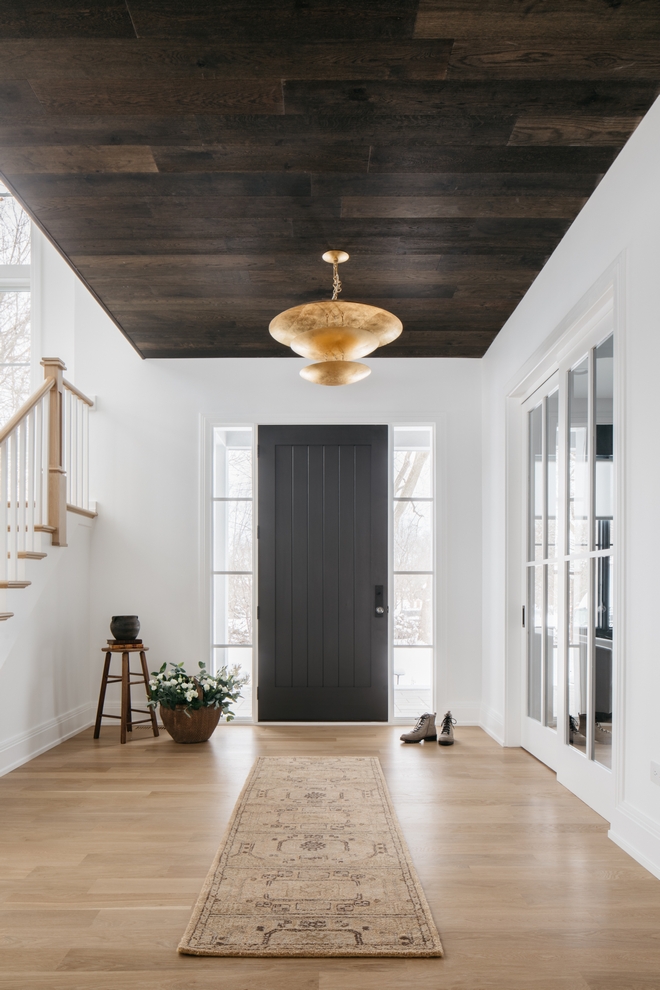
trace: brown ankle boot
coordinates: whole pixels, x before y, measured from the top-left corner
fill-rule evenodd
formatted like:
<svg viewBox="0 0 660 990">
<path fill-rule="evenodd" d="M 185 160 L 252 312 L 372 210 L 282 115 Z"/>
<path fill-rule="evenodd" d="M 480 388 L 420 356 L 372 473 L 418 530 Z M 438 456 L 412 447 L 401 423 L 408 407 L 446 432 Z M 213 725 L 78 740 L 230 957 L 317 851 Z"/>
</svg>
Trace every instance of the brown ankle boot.
<svg viewBox="0 0 660 990">
<path fill-rule="evenodd" d="M 454 744 L 454 734 L 453 727 L 456 723 L 456 719 L 452 717 L 451 711 L 448 711 L 443 718 L 440 733 L 438 737 L 438 744 L 446 746 Z"/>
<path fill-rule="evenodd" d="M 437 737 L 435 722 L 435 713 L 423 713 L 419 718 L 413 730 L 407 733 L 402 734 L 400 738 L 403 742 L 410 743 L 415 743 L 423 741 L 435 741 Z"/>
</svg>

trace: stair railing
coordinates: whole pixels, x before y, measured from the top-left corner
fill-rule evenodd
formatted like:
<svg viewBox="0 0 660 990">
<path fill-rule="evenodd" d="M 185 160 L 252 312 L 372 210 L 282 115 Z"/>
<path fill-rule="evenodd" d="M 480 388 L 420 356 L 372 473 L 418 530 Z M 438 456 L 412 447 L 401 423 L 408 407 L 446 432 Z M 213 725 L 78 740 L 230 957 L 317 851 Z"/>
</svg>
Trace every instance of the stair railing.
<svg viewBox="0 0 660 990">
<path fill-rule="evenodd" d="M 96 515 L 89 503 L 88 476 L 89 447 L 88 412 L 94 402 L 63 378 L 64 363 L 56 358 L 44 358 L 41 363 L 44 368 L 45 381 L 0 430 L 0 589 L 20 589 L 31 584 L 25 578 L 25 560 L 42 558 L 41 533 L 50 534 L 52 546 L 66 546 L 66 508 L 91 516 Z M 0 600 L 0 619 L 9 618 L 12 613 L 3 611 L 4 602 Z"/>
<path fill-rule="evenodd" d="M 90 508 L 89 493 L 89 412 L 93 405 L 93 401 L 65 379 L 63 379 L 63 436 L 64 450 L 63 455 L 66 478 L 66 494 L 67 510 L 92 517 L 97 513 Z"/>
</svg>

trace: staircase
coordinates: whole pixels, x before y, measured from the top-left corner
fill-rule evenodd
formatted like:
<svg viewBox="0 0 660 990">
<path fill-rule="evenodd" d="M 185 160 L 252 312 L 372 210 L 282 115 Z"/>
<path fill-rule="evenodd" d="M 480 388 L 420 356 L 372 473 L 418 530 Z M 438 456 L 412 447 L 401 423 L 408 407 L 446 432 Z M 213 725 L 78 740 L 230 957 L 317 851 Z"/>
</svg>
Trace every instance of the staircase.
<svg viewBox="0 0 660 990">
<path fill-rule="evenodd" d="M 45 358 L 40 362 L 44 368 L 44 382 L 0 431 L 0 621 L 10 619 L 14 614 L 6 609 L 7 591 L 27 589 L 31 582 L 26 579 L 26 560 L 42 560 L 47 555 L 41 543 L 50 536 L 50 546 L 67 546 L 67 510 L 93 518 L 97 514 L 90 504 L 88 487 L 89 415 L 93 402 L 62 376 L 66 368 L 59 358 Z"/>
</svg>

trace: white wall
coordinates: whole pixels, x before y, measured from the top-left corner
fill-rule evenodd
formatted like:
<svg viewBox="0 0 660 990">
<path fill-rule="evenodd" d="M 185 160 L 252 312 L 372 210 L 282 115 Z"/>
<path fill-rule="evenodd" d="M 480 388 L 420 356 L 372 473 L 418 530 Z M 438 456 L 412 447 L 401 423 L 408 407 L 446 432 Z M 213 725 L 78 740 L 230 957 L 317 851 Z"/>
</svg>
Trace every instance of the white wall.
<svg viewBox="0 0 660 990">
<path fill-rule="evenodd" d="M 520 707 L 515 704 L 515 686 L 505 683 L 507 633 L 519 620 L 519 604 L 505 601 L 507 572 L 506 519 L 506 398 L 530 365 L 533 354 L 541 353 L 555 330 L 618 258 L 624 274 L 619 333 L 623 376 L 624 433 L 621 438 L 625 457 L 625 514 L 619 525 L 619 554 L 624 554 L 625 581 L 619 616 L 623 636 L 620 653 L 624 689 L 615 729 L 620 741 L 615 758 L 615 805 L 611 836 L 660 877 L 660 789 L 650 781 L 650 760 L 660 761 L 660 667 L 655 622 L 659 584 L 660 530 L 655 524 L 660 486 L 660 459 L 657 454 L 660 393 L 657 383 L 660 354 L 659 314 L 660 310 L 660 102 L 656 102 L 586 205 L 482 361 L 483 381 L 483 529 L 484 533 L 483 596 L 484 659 L 482 708 L 484 725 L 500 739 L 515 742 L 519 735 Z"/>
<path fill-rule="evenodd" d="M 7 604 L 15 617 L 0 624 L 0 776 L 91 723 L 95 709 L 96 678 L 92 677 L 89 652 L 90 564 L 91 520 L 68 513 L 68 547 L 50 547 L 48 537 L 44 542 L 45 560 L 26 562 L 26 577 L 33 583 L 26 589 L 7 592 Z"/>
<path fill-rule="evenodd" d="M 206 659 L 208 645 L 204 601 L 208 592 L 201 567 L 201 440 L 203 417 L 229 422 L 270 423 L 434 422 L 437 430 L 439 491 L 438 708 L 451 708 L 461 722 L 478 722 L 480 702 L 481 431 L 480 364 L 473 360 L 370 359 L 373 375 L 361 384 L 341 389 L 322 388 L 303 381 L 298 374 L 302 359 L 142 360 L 46 241 L 38 235 L 39 293 L 37 299 L 41 353 L 64 358 L 69 378 L 97 402 L 90 419 L 91 453 L 90 495 L 98 504 L 99 517 L 91 524 L 89 570 L 80 562 L 90 597 L 83 602 L 77 588 L 78 574 L 59 575 L 57 595 L 85 615 L 86 626 L 75 625 L 77 657 L 85 657 L 83 673 L 76 667 L 88 708 L 98 687 L 102 646 L 109 634 L 108 624 L 112 614 L 139 614 L 152 668 L 163 661 Z M 70 607 L 62 605 L 62 627 L 48 627 L 55 643 L 64 644 Z M 24 663 L 31 648 L 21 636 L 14 647 L 16 664 Z M 28 736 L 35 726 L 29 706 L 22 705 L 19 720 Z M 33 630 L 41 634 L 42 616 L 37 608 L 32 613 Z M 79 694 L 60 704 L 62 716 L 69 701 L 81 704 Z"/>
</svg>

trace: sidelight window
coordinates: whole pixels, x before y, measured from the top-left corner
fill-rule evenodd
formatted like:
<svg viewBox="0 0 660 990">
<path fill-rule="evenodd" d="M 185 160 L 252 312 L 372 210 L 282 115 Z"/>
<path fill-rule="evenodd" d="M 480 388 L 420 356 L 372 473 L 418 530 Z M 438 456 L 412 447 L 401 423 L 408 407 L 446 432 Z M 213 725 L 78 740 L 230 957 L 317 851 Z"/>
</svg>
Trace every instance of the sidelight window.
<svg viewBox="0 0 660 990">
<path fill-rule="evenodd" d="M 237 717 L 249 719 L 252 713 L 253 632 L 254 627 L 253 500 L 254 445 L 252 428 L 229 426 L 213 428 L 212 562 L 212 614 L 213 666 L 216 671 L 225 666 L 239 668 L 240 674 L 247 674 L 250 680 L 242 689 L 243 696 L 232 709 Z"/>
<path fill-rule="evenodd" d="M 434 604 L 434 485 L 433 429 L 428 427 L 393 427 L 393 677 L 394 717 L 413 718 L 433 708 Z"/>
</svg>

